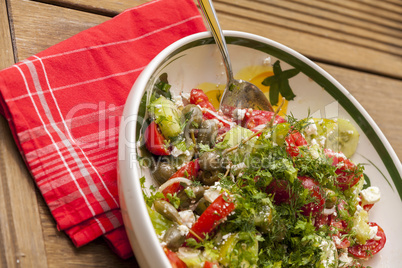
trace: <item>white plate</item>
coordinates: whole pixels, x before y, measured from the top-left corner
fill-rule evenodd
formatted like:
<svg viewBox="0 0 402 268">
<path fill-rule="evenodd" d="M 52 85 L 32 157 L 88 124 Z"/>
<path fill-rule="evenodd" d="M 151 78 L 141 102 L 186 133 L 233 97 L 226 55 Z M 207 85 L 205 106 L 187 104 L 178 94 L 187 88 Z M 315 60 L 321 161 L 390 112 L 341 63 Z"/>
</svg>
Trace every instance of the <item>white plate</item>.
<svg viewBox="0 0 402 268">
<path fill-rule="evenodd" d="M 293 67 L 299 69 L 300 73 L 289 81 L 296 96 L 294 100 L 289 102 L 288 109 L 297 119 L 307 117 L 309 109 L 313 117 L 332 118 L 340 117 L 349 119 L 357 128 L 361 136 L 357 151 L 352 160 L 357 163 L 365 163 L 365 173 L 373 185 L 378 186 L 382 194 L 381 200 L 371 211 L 369 220 L 379 224 L 384 230 L 387 236 L 387 242 L 384 249 L 366 264 L 378 268 L 400 267 L 400 259 L 402 234 L 400 230 L 402 223 L 402 169 L 400 161 L 379 128 L 358 102 L 351 96 L 349 92 L 332 77 L 318 66 L 297 52 L 271 40 L 244 32 L 225 31 L 230 54 L 235 74 L 245 67 L 259 65 L 269 56 L 272 62 L 279 60 L 283 71 Z M 194 87 L 204 82 L 219 84 L 225 83 L 226 78 L 220 55 L 209 33 L 204 32 L 181 39 L 164 50 L 150 63 L 137 80 L 128 97 L 121 122 L 119 142 L 119 189 L 121 206 L 126 229 L 136 257 L 141 267 L 169 267 L 169 264 L 160 246 L 147 213 L 139 181 L 142 176 L 146 177 L 146 186 L 154 183 L 146 170 L 140 168 L 137 161 L 136 140 L 137 124 L 140 101 L 145 91 L 151 87 L 160 74 L 167 73 L 169 82 L 175 92 L 188 92 Z"/>
</svg>

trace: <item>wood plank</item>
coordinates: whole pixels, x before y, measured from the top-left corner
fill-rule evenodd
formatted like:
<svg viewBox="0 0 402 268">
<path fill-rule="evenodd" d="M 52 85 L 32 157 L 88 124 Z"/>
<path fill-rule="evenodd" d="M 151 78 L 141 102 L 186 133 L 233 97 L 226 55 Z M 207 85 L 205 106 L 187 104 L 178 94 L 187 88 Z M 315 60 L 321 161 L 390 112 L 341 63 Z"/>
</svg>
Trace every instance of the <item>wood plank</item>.
<svg viewBox="0 0 402 268">
<path fill-rule="evenodd" d="M 1 179 L 5 178 L 11 181 L 17 177 L 25 180 L 25 183 L 29 183 L 31 188 L 23 191 L 16 189 L 9 190 L 10 194 L 19 194 L 29 196 L 37 194 L 38 198 L 26 203 L 35 206 L 35 210 L 25 204 L 7 209 L 15 213 L 22 210 L 29 216 L 37 216 L 36 225 L 34 220 L 23 221 L 25 229 L 14 233 L 19 239 L 24 238 L 30 241 L 24 241 L 26 245 L 36 246 L 35 241 L 33 236 L 41 236 L 42 247 L 37 246 L 43 252 L 34 249 L 30 250 L 21 250 L 16 253 L 26 254 L 23 260 L 35 260 L 34 265 L 23 265 L 23 267 L 139 267 L 134 257 L 124 261 L 112 252 L 105 241 L 101 238 L 80 248 L 76 248 L 71 241 L 64 233 L 57 230 L 56 224 L 39 192 L 35 186 L 31 176 L 23 177 L 15 173 L 19 170 L 27 172 L 23 162 L 14 173 L 0 173 Z M 12 18 L 14 22 L 14 29 L 17 37 L 16 44 L 18 51 L 18 60 L 21 60 L 90 27 L 94 26 L 111 18 L 66 8 L 29 1 L 17 1 L 11 0 Z M 7 140 L 2 138 L 0 146 L 0 152 L 15 144 L 11 138 Z M 0 162 L 5 157 L 11 155 L 18 155 L 18 151 L 14 148 L 0 154 Z M 28 18 L 24 15 L 28 9 L 35 16 Z M 0 129 L 1 136 L 9 127 L 5 126 Z M 16 257 L 10 261 L 14 265 L 4 267 L 15 267 Z M 0 204 L 4 203 L 1 198 L 2 189 L 0 184 Z M 9 159 L 5 159 L 4 163 L 11 164 Z M 33 259 L 30 255 L 34 253 L 37 260 Z M 12 232 L 4 230 L 9 237 Z M 14 223 L 9 226 L 20 227 Z M 31 225 L 39 229 L 32 230 Z M 6 256 L 12 256 L 8 251 Z M 18 179 L 15 184 L 20 183 Z M 0 206 L 0 213 L 3 211 Z"/>
<path fill-rule="evenodd" d="M 402 4 L 400 0 L 385 0 L 382 2 L 388 3 L 390 6 L 395 7 L 402 7 Z"/>
<path fill-rule="evenodd" d="M 43 236 L 45 240 L 47 257 L 49 265 L 49 268 L 53 267 L 74 268 L 86 267 L 107 268 L 113 268 L 117 267 L 128 268 L 138 268 L 139 266 L 134 257 L 127 260 L 122 259 L 112 252 L 110 248 L 102 237 L 88 244 L 79 248 L 76 248 L 68 237 L 63 232 L 59 232 L 47 206 L 42 198 L 39 203 L 41 219 L 42 219 Z"/>
<path fill-rule="evenodd" d="M 359 47 L 365 47 L 374 49 L 374 50 L 397 55 L 402 56 L 402 45 L 398 45 L 398 42 L 402 41 L 400 38 L 377 32 L 374 36 L 372 29 L 358 27 L 351 25 L 343 24 L 343 16 L 334 20 L 334 18 L 328 19 L 328 16 L 334 17 L 331 13 L 315 9 L 308 9 L 309 12 L 304 12 L 304 6 L 300 5 L 290 10 L 288 6 L 284 6 L 268 4 L 263 1 L 258 3 L 254 3 L 252 9 L 247 1 L 238 1 L 234 4 L 226 0 L 216 4 L 217 8 L 220 6 L 219 3 L 223 3 L 227 14 L 238 14 L 244 16 L 251 13 L 253 19 L 269 24 L 273 24 L 295 30 L 301 33 L 325 37 L 341 43 L 347 43 L 355 45 Z M 277 3 L 283 3 L 280 1 L 271 1 Z M 303 12 L 299 11 L 303 8 Z"/>
<path fill-rule="evenodd" d="M 402 81 L 395 79 L 385 78 L 377 75 L 369 74 L 362 72 L 345 69 L 326 64 L 319 63 L 317 64 L 329 73 L 342 84 L 363 107 L 376 123 L 392 146 L 399 159 L 402 160 L 402 136 L 399 134 L 402 133 L 402 117 L 401 110 L 402 96 L 401 92 L 402 88 Z"/>
<path fill-rule="evenodd" d="M 374 6 L 361 4 L 362 8 L 358 9 L 354 0 L 348 0 L 336 3 L 329 1 L 320 1 L 314 0 L 310 1 L 278 0 L 255 0 L 251 6 L 249 0 L 214 0 L 215 7 L 224 29 L 240 30 L 265 36 L 284 44 L 291 44 L 291 47 L 310 58 L 350 68 L 362 70 L 397 78 L 402 78 L 402 35 L 401 24 L 393 19 L 382 18 L 388 14 L 392 17 L 393 11 L 386 7 L 380 10 Z M 133 6 L 133 2 L 129 0 L 114 1 L 102 0 L 43 0 L 46 2 L 57 5 L 71 6 L 91 12 L 106 11 L 110 14 L 117 14 L 125 9 Z M 150 0 L 137 0 L 134 5 L 145 3 Z M 373 64 L 368 58 L 379 59 Z M 373 12 L 381 13 L 381 17 L 375 16 Z"/>
<path fill-rule="evenodd" d="M 109 17 L 88 13 L 66 8 L 60 8 L 56 6 L 32 1 L 10 0 L 16 40 L 16 45 L 18 52 L 18 60 L 22 60 L 66 39 L 84 30 L 97 25 L 109 19 Z M 31 14 L 35 14 L 35 16 L 26 16 L 26 10 L 29 10 Z"/>
<path fill-rule="evenodd" d="M 246 10 L 233 6 L 229 6 L 225 3 L 217 3 L 215 6 L 217 10 L 220 21 L 224 29 L 238 30 L 252 33 L 266 37 L 290 47 L 301 53 L 311 59 L 353 69 L 357 69 L 390 77 L 402 78 L 402 63 L 401 56 L 379 51 L 373 49 L 331 39 L 325 34 L 317 35 L 317 34 L 285 27 L 282 25 L 286 25 L 286 20 L 270 19 L 269 20 L 260 14 L 256 13 L 254 17 L 258 17 L 253 20 L 248 17 L 252 11 Z"/>
<path fill-rule="evenodd" d="M 353 10 L 360 11 L 371 14 L 376 17 L 384 19 L 388 21 L 392 21 L 397 27 L 402 27 L 396 23 L 402 23 L 402 16 L 401 18 L 402 10 L 402 6 L 393 5 L 384 1 L 368 0 L 362 0 L 342 1 L 342 2 L 334 0 L 325 0 L 326 2 L 330 2 L 337 6 L 341 6 L 341 7 Z"/>
<path fill-rule="evenodd" d="M 398 29 L 382 24 L 383 20 L 379 23 L 374 17 L 374 21 L 371 13 L 360 11 L 356 11 L 352 12 L 348 9 L 341 6 L 338 6 L 329 2 L 323 2 L 325 3 L 314 1 L 304 2 L 289 0 L 291 1 L 285 1 L 271 0 L 268 6 L 274 5 L 282 8 L 284 13 L 287 10 L 293 11 L 302 14 L 306 14 L 312 17 L 324 18 L 324 25 L 328 22 L 334 22 L 338 24 L 338 30 L 344 30 L 344 28 L 353 27 L 369 30 L 378 33 L 382 33 L 391 36 L 402 37 L 402 32 Z M 347 3 L 351 0 L 340 2 L 343 3 Z M 266 2 L 262 0 L 258 0 L 261 2 Z M 377 38 L 377 35 L 373 36 Z M 308 24 L 309 20 L 306 21 Z"/>
<path fill-rule="evenodd" d="M 125 10 L 148 2 L 153 0 L 134 0 L 136 1 L 128 0 L 113 1 L 107 0 L 41 0 L 40 2 L 77 9 L 79 10 L 112 16 L 120 13 Z"/>
<path fill-rule="evenodd" d="M 36 195 L 35 186 L 16 147 L 8 126 L 7 122 L 2 116 L 0 119 L 0 242 L 0 267 L 47 267 L 47 261 L 44 242 L 42 234 L 41 224 Z M 0 69 L 6 68 L 14 63 L 14 57 L 7 11 L 6 1 L 0 1 L 0 36 L 2 37 L 0 41 Z"/>
<path fill-rule="evenodd" d="M 382 25 L 396 29 L 401 29 L 400 20 L 401 18 L 395 13 L 395 9 L 388 9 L 384 7 L 372 5 L 374 3 L 383 1 L 359 1 L 351 0 L 342 1 L 330 0 L 313 0 L 308 3 L 320 8 L 326 9 L 330 10 L 334 12 L 341 12 L 349 16 L 355 17 L 359 19 L 371 21 L 376 23 Z M 289 0 L 292 1 L 297 1 L 295 0 Z"/>
</svg>

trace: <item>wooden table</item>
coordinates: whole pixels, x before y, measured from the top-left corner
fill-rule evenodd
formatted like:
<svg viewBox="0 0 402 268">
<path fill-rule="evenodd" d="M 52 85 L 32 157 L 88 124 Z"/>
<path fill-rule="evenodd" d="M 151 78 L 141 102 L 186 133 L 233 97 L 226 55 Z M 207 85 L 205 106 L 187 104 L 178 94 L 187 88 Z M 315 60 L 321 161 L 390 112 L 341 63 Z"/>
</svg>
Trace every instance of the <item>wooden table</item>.
<svg viewBox="0 0 402 268">
<path fill-rule="evenodd" d="M 402 158 L 402 0 L 396 0 L 327 0 L 323 1 L 313 0 L 308 1 L 286 0 L 215 0 L 214 4 L 223 28 L 244 31 L 264 36 L 284 44 L 304 54 L 330 73 L 349 90 L 375 120 L 393 147 L 400 159 Z M 0 121 L 0 267 L 139 267 L 134 258 L 124 261 L 111 252 L 105 242 L 100 239 L 77 250 L 65 234 L 57 231 L 56 225 L 23 162 L 13 141 L 6 121 L 1 116 Z M 105 21 L 126 9 L 149 1 L 147 0 L 1 0 L 0 5 L 0 70 L 47 48 L 81 31 Z"/>
</svg>

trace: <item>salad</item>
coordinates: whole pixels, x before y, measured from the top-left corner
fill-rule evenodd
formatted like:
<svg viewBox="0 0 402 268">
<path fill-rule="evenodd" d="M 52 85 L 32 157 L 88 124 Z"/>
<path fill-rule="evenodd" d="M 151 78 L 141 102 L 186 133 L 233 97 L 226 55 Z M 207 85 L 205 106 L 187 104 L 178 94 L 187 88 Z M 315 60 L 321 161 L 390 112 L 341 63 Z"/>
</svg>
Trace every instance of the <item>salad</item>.
<svg viewBox="0 0 402 268">
<path fill-rule="evenodd" d="M 143 97 L 145 120 L 141 131 L 139 157 L 140 163 L 148 167 L 159 186 L 147 188 L 143 185 L 143 191 L 149 214 L 160 243 L 173 267 L 364 267 L 363 262 L 378 253 L 385 246 L 386 238 L 383 228 L 368 219 L 370 210 L 380 199 L 380 192 L 378 188 L 369 184 L 365 177 L 363 165 L 354 163 L 350 159 L 357 147 L 359 135 L 356 129 L 348 120 L 342 119 L 307 118 L 297 119 L 291 115 L 279 116 L 280 106 L 275 112 L 247 109 L 226 109 L 220 112 L 213 106 L 205 93 L 199 89 L 192 89 L 190 93 L 173 97 L 166 76 L 162 76 L 152 91 Z"/>
</svg>

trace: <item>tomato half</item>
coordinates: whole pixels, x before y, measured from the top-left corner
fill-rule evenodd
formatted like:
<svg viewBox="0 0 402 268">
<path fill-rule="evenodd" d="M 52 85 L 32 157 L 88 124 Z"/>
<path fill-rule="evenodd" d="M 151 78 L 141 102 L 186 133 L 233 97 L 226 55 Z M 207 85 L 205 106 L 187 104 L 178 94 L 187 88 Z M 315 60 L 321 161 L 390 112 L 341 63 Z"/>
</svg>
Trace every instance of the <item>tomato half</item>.
<svg viewBox="0 0 402 268">
<path fill-rule="evenodd" d="M 145 131 L 144 136 L 146 148 L 147 148 L 149 152 L 155 155 L 168 155 L 171 153 L 170 152 L 166 144 L 165 139 L 159 130 L 157 124 L 153 121 L 152 121 Z"/>
<path fill-rule="evenodd" d="M 309 216 L 310 214 L 314 216 L 322 212 L 324 208 L 325 200 L 323 196 L 322 191 L 315 180 L 309 177 L 303 176 L 297 178 L 301 181 L 302 186 L 310 191 L 311 196 L 314 200 L 302 206 L 301 211 L 302 209 L 302 214 L 306 216 Z"/>
<path fill-rule="evenodd" d="M 293 130 L 294 131 L 290 132 L 288 136 L 287 135 L 285 139 L 286 143 L 286 150 L 288 154 L 292 157 L 294 157 L 299 156 L 300 152 L 299 146 L 304 146 L 308 145 L 307 141 L 306 140 L 302 135 L 300 132 Z"/>
<path fill-rule="evenodd" d="M 215 108 L 209 100 L 206 94 L 200 89 L 192 89 L 190 93 L 190 99 L 189 99 L 191 104 L 199 105 L 200 107 L 209 109 L 210 110 L 216 112 L 216 110 Z"/>
<path fill-rule="evenodd" d="M 220 267 L 218 263 L 214 262 L 205 261 L 203 268 L 218 268 Z"/>
<path fill-rule="evenodd" d="M 172 251 L 165 247 L 164 246 L 164 251 L 169 261 L 172 266 L 172 268 L 187 268 L 187 265 L 178 257 L 176 253 Z"/>
<path fill-rule="evenodd" d="M 289 186 L 289 182 L 285 180 L 275 179 L 271 181 L 271 183 L 266 187 L 266 192 L 272 194 L 273 196 L 273 202 L 278 205 L 279 204 L 283 203 L 290 204 L 291 190 Z"/>
<path fill-rule="evenodd" d="M 259 110 L 255 110 L 246 112 L 244 117 L 241 123 L 243 127 L 250 129 L 254 129 L 256 127 L 260 125 L 266 124 L 270 122 L 274 114 L 274 112 Z M 286 120 L 280 116 L 277 115 L 274 120 L 273 125 L 286 122 Z"/>
<path fill-rule="evenodd" d="M 354 256 L 361 259 L 365 259 L 374 255 L 378 253 L 384 246 L 386 242 L 386 238 L 385 234 L 383 230 L 380 226 L 375 223 L 371 222 L 367 223 L 372 227 L 377 226 L 378 230 L 376 236 L 379 237 L 379 240 L 371 239 L 366 242 L 366 244 L 362 245 L 357 244 L 353 246 L 348 248 L 349 253 L 350 253 Z"/>
<path fill-rule="evenodd" d="M 357 166 L 348 159 L 344 155 L 340 153 L 336 153 L 329 149 L 325 149 L 325 155 L 333 160 L 332 165 L 337 167 L 336 171 L 335 171 L 337 175 L 336 179 L 336 183 L 339 188 L 343 191 L 352 187 L 358 183 L 362 176 L 362 172 L 358 170 Z"/>
</svg>

